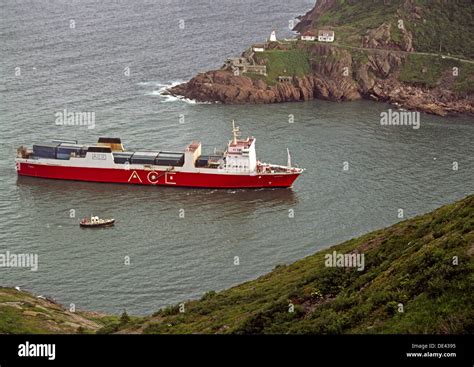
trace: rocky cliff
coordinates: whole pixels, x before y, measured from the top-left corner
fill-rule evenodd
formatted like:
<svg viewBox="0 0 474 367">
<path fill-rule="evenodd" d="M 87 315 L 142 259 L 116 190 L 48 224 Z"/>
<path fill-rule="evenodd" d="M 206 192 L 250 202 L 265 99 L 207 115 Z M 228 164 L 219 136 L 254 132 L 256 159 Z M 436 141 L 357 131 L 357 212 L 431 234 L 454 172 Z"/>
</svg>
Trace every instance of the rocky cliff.
<svg viewBox="0 0 474 367">
<path fill-rule="evenodd" d="M 400 80 L 400 73 L 408 59 L 406 54 L 389 51 L 373 53 L 357 52 L 322 44 L 302 45 L 310 55 L 312 72 L 304 76 L 295 76 L 292 81 L 270 84 L 264 80 L 243 75 L 236 76 L 231 71 L 217 70 L 199 74 L 188 82 L 171 88 L 168 93 L 204 102 L 219 102 L 227 104 L 272 103 L 321 99 L 333 101 L 348 101 L 364 98 L 391 103 L 411 109 L 442 115 L 452 112 L 467 113 L 474 113 L 473 93 L 456 93 L 450 89 L 451 82 L 448 75 L 442 84 L 433 88 L 429 88 L 414 84 L 405 83 Z"/>
</svg>

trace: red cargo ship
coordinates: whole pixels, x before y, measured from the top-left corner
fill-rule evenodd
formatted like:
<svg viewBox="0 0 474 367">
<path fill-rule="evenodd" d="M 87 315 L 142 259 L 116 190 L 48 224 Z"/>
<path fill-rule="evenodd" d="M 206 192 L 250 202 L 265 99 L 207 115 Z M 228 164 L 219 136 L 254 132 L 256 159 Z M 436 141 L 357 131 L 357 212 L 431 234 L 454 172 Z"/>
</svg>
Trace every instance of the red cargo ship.
<svg viewBox="0 0 474 367">
<path fill-rule="evenodd" d="M 97 144 L 92 146 L 80 145 L 75 141 L 54 141 L 50 143 L 33 145 L 32 149 L 21 146 L 17 151 L 16 166 L 18 175 L 44 178 L 99 182 L 213 188 L 245 188 L 290 187 L 304 169 L 291 166 L 291 160 L 288 152 L 288 166 L 262 163 L 256 159 L 255 138 L 239 139 L 239 128 L 233 124 L 233 138 L 229 142 L 226 151 L 209 155 L 201 155 L 201 142 L 192 141 L 183 152 L 151 151 L 126 151 L 119 138 L 100 138 Z"/>
</svg>

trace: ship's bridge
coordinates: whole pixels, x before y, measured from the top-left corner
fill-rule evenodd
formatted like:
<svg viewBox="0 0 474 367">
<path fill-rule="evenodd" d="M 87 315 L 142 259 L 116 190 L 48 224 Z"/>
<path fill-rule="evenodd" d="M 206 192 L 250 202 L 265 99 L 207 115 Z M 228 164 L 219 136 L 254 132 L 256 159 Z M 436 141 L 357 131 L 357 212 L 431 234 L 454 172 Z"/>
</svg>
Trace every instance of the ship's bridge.
<svg viewBox="0 0 474 367">
<path fill-rule="evenodd" d="M 239 128 L 235 126 L 233 122 L 233 139 L 229 142 L 227 150 L 225 168 L 232 171 L 251 172 L 256 171 L 257 161 L 256 157 L 255 142 L 256 139 L 253 137 L 248 137 L 246 140 L 238 139 L 239 132 Z"/>
</svg>

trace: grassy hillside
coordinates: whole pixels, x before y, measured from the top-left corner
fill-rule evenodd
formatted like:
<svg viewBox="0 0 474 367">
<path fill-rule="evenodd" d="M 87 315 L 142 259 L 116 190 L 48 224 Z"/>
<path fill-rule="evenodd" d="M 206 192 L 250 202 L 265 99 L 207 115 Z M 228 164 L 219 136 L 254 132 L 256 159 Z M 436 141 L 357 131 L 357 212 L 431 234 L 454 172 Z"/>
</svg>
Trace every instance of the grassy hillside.
<svg viewBox="0 0 474 367">
<path fill-rule="evenodd" d="M 402 65 L 394 64 L 391 74 L 404 83 L 429 89 L 436 88 L 453 92 L 460 98 L 470 95 L 474 92 L 474 64 L 455 58 L 474 59 L 474 38 L 464 36 L 472 33 L 474 29 L 474 2 L 465 0 L 456 1 L 428 0 L 322 0 L 317 2 L 314 8 L 302 18 L 300 24 L 295 27 L 300 33 L 310 29 L 314 31 L 325 28 L 335 29 L 336 41 L 327 45 L 346 50 L 352 54 L 352 65 L 354 69 L 367 64 L 370 55 L 385 58 L 386 62 L 391 62 L 388 53 L 383 54 L 378 49 L 394 50 L 393 56 L 402 58 Z M 267 76 L 246 74 L 255 79 L 262 79 L 271 85 L 276 84 L 280 75 L 301 76 L 311 74 L 313 66 L 328 62 L 327 58 L 338 53 L 325 53 L 321 51 L 320 42 L 310 42 L 298 41 L 288 42 L 280 41 L 280 49 L 271 46 L 264 52 L 255 53 L 254 57 L 257 63 L 267 65 Z M 400 54 L 395 51 L 405 51 Z"/>
<path fill-rule="evenodd" d="M 50 300 L 37 297 L 27 292 L 14 290 L 16 289 L 0 287 L 0 334 L 17 334 L 36 333 L 47 334 L 52 333 L 56 334 L 83 333 L 93 333 L 102 328 L 109 322 L 115 322 L 118 318 L 114 316 L 111 317 L 90 312 L 70 312 L 60 305 Z"/>
<path fill-rule="evenodd" d="M 421 86 L 431 88 L 441 85 L 456 92 L 463 93 L 474 93 L 474 64 L 462 63 L 457 60 L 451 59 L 446 59 L 436 56 L 410 54 L 402 67 L 400 75 L 400 80 L 404 82 Z M 453 76 L 456 69 L 457 76 Z"/>
<path fill-rule="evenodd" d="M 469 63 L 450 58 L 444 58 L 438 55 L 409 53 L 403 61 L 400 70 L 399 80 L 407 84 L 429 88 L 441 87 L 463 95 L 474 93 L 474 64 Z M 290 50 L 279 50 L 275 49 L 257 53 L 253 56 L 256 61 L 267 66 L 267 76 L 249 73 L 245 75 L 257 79 L 261 79 L 271 86 L 277 84 L 279 76 L 304 76 L 312 73 L 311 65 L 330 62 L 337 54 L 320 55 L 316 52 L 310 53 L 311 48 L 318 43 L 299 41 L 286 43 Z M 370 55 L 375 54 L 370 50 L 362 50 L 344 46 L 337 47 L 343 49 L 351 53 L 353 64 L 356 67 L 367 63 Z M 335 58 L 332 62 L 338 62 Z M 455 68 L 457 73 L 455 76 Z"/>
<path fill-rule="evenodd" d="M 267 66 L 267 77 L 263 79 L 270 85 L 277 83 L 279 76 L 297 76 L 302 77 L 309 74 L 311 70 L 310 62 L 307 53 L 302 50 L 294 48 L 288 50 L 268 50 L 264 52 L 259 52 L 254 54 L 255 60 L 260 63 L 265 63 Z"/>
<path fill-rule="evenodd" d="M 336 31 L 336 42 L 357 46 L 360 46 L 368 29 L 374 29 L 386 23 L 391 25 L 391 38 L 394 43 L 399 44 L 401 40 L 401 33 L 398 26 L 401 19 L 405 29 L 413 34 L 413 44 L 415 51 L 456 55 L 474 59 L 474 41 L 472 37 L 465 37 L 474 30 L 474 3 L 469 0 L 450 1 L 436 0 L 345 0 L 325 0 L 332 5 L 320 13 L 310 15 L 310 23 L 303 28 L 307 29 L 332 28 Z"/>
<path fill-rule="evenodd" d="M 13 289 L 0 288 L 0 333 L 118 333 L 355 333 L 474 333 L 474 195 L 451 205 L 447 205 L 435 211 L 368 234 L 322 251 L 289 265 L 279 265 L 270 273 L 257 279 L 220 292 L 209 291 L 199 300 L 184 302 L 184 310 L 177 305 L 163 309 L 148 317 L 107 316 L 84 312 L 71 313 L 56 304 Z M 363 271 L 351 268 L 325 266 L 325 255 L 335 251 L 341 254 L 354 253 L 365 254 L 365 267 Z"/>
<path fill-rule="evenodd" d="M 440 52 L 446 54 L 457 55 L 472 59 L 474 59 L 474 39 L 471 37 L 464 37 L 474 31 L 474 3 L 470 0 L 447 1 L 437 0 L 416 0 L 415 3 L 423 9 L 422 14 L 422 18 L 417 20 L 408 20 L 406 23 L 407 29 L 413 33 L 414 50 L 421 52 Z M 411 14 L 405 12 L 402 17 L 409 19 Z"/>
</svg>

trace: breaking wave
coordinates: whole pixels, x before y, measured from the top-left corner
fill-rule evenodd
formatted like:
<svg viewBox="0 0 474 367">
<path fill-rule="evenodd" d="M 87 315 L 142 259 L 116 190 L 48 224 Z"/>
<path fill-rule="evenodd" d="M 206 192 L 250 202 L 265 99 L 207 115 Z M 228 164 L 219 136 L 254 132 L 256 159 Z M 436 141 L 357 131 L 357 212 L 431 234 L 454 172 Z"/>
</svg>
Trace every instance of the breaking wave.
<svg viewBox="0 0 474 367">
<path fill-rule="evenodd" d="M 156 89 L 146 92 L 145 95 L 152 96 L 158 96 L 162 99 L 162 103 L 181 101 L 190 104 L 211 104 L 211 102 L 199 102 L 195 100 L 187 98 L 183 96 L 178 96 L 174 95 L 164 94 L 167 89 L 171 88 L 180 84 L 184 83 L 186 81 L 173 81 L 168 83 L 164 83 L 155 81 L 150 81 L 146 82 L 141 82 L 137 85 L 148 87 L 153 87 Z"/>
</svg>

